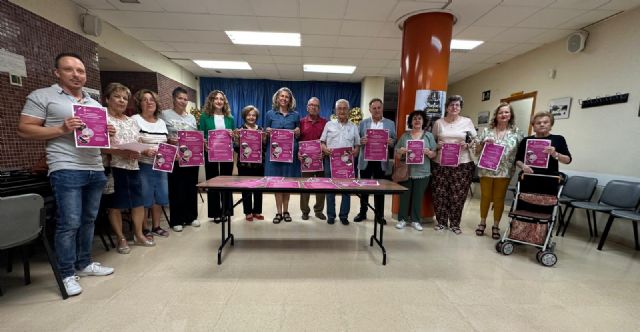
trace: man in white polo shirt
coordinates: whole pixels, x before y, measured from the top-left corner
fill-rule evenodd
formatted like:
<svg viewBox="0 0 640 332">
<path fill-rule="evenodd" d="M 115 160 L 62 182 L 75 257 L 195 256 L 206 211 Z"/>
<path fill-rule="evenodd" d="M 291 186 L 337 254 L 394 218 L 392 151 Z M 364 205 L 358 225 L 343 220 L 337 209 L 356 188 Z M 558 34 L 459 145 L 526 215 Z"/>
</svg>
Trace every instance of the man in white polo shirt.
<svg viewBox="0 0 640 332">
<path fill-rule="evenodd" d="M 72 132 L 83 124 L 79 117 L 73 117 L 72 104 L 80 104 L 92 106 L 102 106 L 82 90 L 86 82 L 86 73 L 83 61 L 76 53 L 62 53 L 56 57 L 54 73 L 58 80 L 57 84 L 34 91 L 28 96 L 20 117 L 18 128 L 18 135 L 26 139 L 45 140 L 50 180 L 58 208 L 58 218 L 54 237 L 57 262 L 68 295 L 72 296 L 81 293 L 82 289 L 78 282 L 80 276 L 102 276 L 112 274 L 115 269 L 92 262 L 91 253 L 94 232 L 94 223 L 99 209 L 102 192 L 107 181 L 98 148 L 90 148 L 76 149 Z"/>
</svg>

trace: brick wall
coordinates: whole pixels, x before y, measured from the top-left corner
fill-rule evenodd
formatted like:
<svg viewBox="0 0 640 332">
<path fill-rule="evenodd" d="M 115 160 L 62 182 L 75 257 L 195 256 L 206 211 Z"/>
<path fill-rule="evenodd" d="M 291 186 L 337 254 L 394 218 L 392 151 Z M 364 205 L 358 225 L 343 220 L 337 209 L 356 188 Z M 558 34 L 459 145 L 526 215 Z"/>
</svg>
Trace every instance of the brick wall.
<svg viewBox="0 0 640 332">
<path fill-rule="evenodd" d="M 181 84 L 176 81 L 169 78 L 161 74 L 157 74 L 158 90 L 159 97 L 162 107 L 166 109 L 172 107 L 172 98 L 171 94 L 176 87 L 180 86 L 184 88 L 188 91 L 189 100 L 197 104 L 196 97 L 197 99 L 196 90 Z"/>
<path fill-rule="evenodd" d="M 53 62 L 56 55 L 62 52 L 76 52 L 84 58 L 87 74 L 87 87 L 100 89 L 100 75 L 98 64 L 97 44 L 77 34 L 63 28 L 18 6 L 4 0 L 0 1 L 0 46 L 7 51 L 24 56 L 27 69 L 27 77 L 23 78 L 23 87 L 16 86 L 9 84 L 9 73 L 0 72 L 0 95 L 2 99 L 0 106 L 0 171 L 19 169 L 27 169 L 45 156 L 44 141 L 25 141 L 16 136 L 16 130 L 20 114 L 27 95 L 32 91 L 56 83 L 56 79 L 53 73 Z"/>
</svg>

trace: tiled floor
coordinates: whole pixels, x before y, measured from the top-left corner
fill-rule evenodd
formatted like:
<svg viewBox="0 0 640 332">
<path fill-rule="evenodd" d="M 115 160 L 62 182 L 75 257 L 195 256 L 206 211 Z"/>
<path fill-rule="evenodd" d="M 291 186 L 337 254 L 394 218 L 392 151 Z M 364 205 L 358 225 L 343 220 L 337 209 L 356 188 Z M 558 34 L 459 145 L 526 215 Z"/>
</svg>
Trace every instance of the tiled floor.
<svg viewBox="0 0 640 332">
<path fill-rule="evenodd" d="M 233 223 L 235 247 L 225 250 L 221 267 L 216 264 L 216 253 L 220 240 L 220 226 L 206 221 L 206 205 L 200 204 L 203 225 L 199 228 L 187 227 L 184 232 L 158 239 L 155 248 L 133 247 L 130 255 L 119 255 L 115 251 L 105 252 L 100 243 L 95 241 L 94 260 L 116 268 L 114 276 L 81 278 L 84 293 L 62 302 L 49 267 L 39 255 L 33 259 L 31 286 L 22 286 L 21 264 L 15 263 L 13 273 L 0 272 L 0 285 L 5 293 L 0 299 L 0 331 L 76 331 L 80 330 L 139 331 L 303 331 L 432 331 L 543 331 L 635 331 L 640 325 L 640 264 L 637 254 L 632 248 L 609 243 L 601 253 L 577 231 L 557 240 L 558 264 L 552 268 L 543 267 L 535 261 L 536 248 L 521 246 L 509 257 L 497 254 L 490 236 L 476 237 L 473 230 L 478 221 L 478 200 L 469 200 L 465 209 L 462 235 L 457 236 L 451 232 L 435 232 L 428 223 L 422 233 L 408 227 L 401 231 L 385 226 L 385 244 L 388 251 L 388 265 L 382 266 L 380 249 L 367 246 L 374 225 L 370 222 L 328 225 L 313 218 L 307 222 L 299 219 L 297 196 L 292 196 L 291 208 L 294 222 L 275 225 L 269 220 L 247 224 L 238 205 Z M 265 216 L 273 217 L 273 195 L 265 199 Z M 352 199 L 352 206 L 358 206 L 358 199 Z M 386 218 L 391 221 L 389 206 Z"/>
</svg>

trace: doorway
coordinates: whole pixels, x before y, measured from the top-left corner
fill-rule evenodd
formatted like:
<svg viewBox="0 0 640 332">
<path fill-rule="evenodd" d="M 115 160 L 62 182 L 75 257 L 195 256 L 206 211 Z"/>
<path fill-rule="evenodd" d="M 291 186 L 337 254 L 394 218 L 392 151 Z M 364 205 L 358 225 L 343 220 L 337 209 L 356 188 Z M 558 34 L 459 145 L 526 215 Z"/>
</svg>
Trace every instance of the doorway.
<svg viewBox="0 0 640 332">
<path fill-rule="evenodd" d="M 513 110 L 515 117 L 515 121 L 516 127 L 520 129 L 525 136 L 531 135 L 531 129 L 530 120 L 534 113 L 536 102 L 537 91 L 532 92 L 515 94 L 509 97 L 501 99 L 500 101 L 509 103 Z"/>
</svg>

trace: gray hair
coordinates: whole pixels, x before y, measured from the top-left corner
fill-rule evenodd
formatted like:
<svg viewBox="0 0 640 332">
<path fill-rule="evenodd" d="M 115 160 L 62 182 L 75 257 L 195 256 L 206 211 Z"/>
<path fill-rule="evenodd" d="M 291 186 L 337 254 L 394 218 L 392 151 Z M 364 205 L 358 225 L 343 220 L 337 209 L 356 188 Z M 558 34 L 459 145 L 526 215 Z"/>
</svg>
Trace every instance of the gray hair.
<svg viewBox="0 0 640 332">
<path fill-rule="evenodd" d="M 335 102 L 335 108 L 337 108 L 338 104 L 345 103 L 347 105 L 347 109 L 350 109 L 350 105 L 348 100 L 344 99 L 340 99 Z"/>
</svg>

